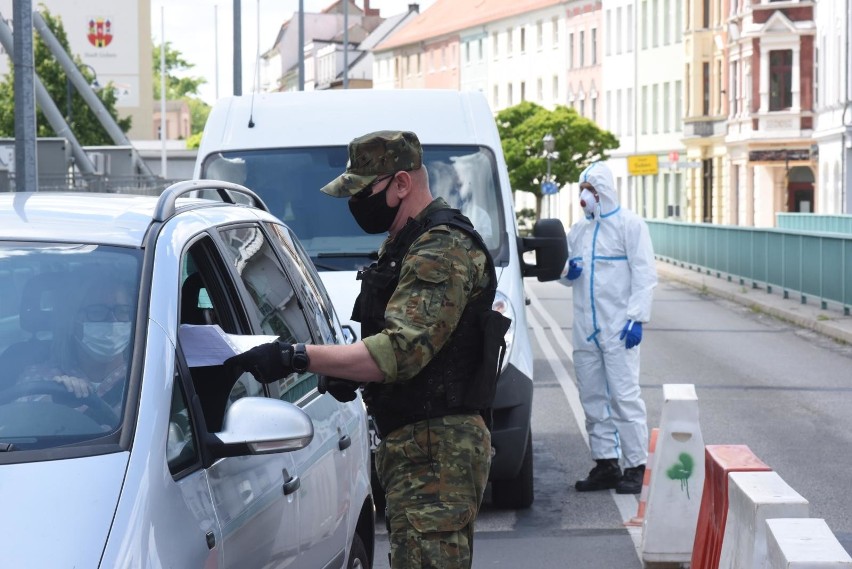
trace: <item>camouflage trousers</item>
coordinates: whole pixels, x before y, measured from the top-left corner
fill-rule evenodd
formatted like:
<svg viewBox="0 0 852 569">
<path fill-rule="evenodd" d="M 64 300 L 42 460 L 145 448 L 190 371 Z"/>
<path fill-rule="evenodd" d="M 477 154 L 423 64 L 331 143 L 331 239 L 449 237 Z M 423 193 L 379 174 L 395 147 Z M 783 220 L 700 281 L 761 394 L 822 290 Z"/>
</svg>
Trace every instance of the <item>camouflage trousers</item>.
<svg viewBox="0 0 852 569">
<path fill-rule="evenodd" d="M 474 522 L 482 500 L 489 473 L 491 457 L 490 433 L 479 415 L 467 414 L 436 418 L 419 422 L 399 428 L 389 434 L 378 447 L 375 458 L 378 477 L 386 493 L 387 514 L 392 569 L 470 569 L 472 561 Z"/>
</svg>

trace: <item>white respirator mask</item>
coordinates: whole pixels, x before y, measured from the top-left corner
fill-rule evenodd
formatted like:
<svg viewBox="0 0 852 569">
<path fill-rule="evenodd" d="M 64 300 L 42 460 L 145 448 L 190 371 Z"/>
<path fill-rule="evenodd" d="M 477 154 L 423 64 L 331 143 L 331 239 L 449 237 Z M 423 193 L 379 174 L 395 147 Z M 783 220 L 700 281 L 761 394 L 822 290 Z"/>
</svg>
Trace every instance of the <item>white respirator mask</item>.
<svg viewBox="0 0 852 569">
<path fill-rule="evenodd" d="M 593 192 L 584 188 L 580 194 L 580 204 L 587 216 L 593 217 L 597 208 L 598 203 L 597 198 Z"/>
</svg>

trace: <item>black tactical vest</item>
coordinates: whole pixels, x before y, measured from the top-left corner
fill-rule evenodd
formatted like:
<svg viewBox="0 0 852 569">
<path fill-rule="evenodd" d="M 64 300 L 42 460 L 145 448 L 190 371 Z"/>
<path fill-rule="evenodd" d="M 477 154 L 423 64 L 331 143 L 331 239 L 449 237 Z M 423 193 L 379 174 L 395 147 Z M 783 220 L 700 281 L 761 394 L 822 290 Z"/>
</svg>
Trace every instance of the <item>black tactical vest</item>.
<svg viewBox="0 0 852 569">
<path fill-rule="evenodd" d="M 425 419 L 470 412 L 484 413 L 490 407 L 493 400 L 493 387 L 485 398 L 474 395 L 481 390 L 474 386 L 482 366 L 488 334 L 483 331 L 490 314 L 499 314 L 492 310 L 497 281 L 493 261 L 483 241 L 470 222 L 459 210 L 446 208 L 434 212 L 421 221 L 410 220 L 377 261 L 368 268 L 359 272 L 358 279 L 362 281 L 361 290 L 353 311 L 352 319 L 361 322 L 362 337 L 367 337 L 379 333 L 385 326 L 385 311 L 390 298 L 398 286 L 402 262 L 412 244 L 425 232 L 438 225 L 448 225 L 461 229 L 471 236 L 486 254 L 490 276 L 489 287 L 465 307 L 458 325 L 446 344 L 416 376 L 407 381 L 396 383 L 369 383 L 364 389 L 364 399 L 380 434 L 384 436 L 401 426 Z M 501 343 L 506 329 L 502 328 L 498 335 Z M 492 380 L 496 385 L 496 372 Z"/>
</svg>

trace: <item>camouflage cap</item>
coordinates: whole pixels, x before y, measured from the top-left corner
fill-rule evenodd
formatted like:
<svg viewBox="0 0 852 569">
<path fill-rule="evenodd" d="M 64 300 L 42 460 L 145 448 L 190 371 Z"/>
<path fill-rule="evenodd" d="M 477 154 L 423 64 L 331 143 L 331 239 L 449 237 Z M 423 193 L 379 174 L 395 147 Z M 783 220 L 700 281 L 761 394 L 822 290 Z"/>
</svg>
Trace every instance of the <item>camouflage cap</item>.
<svg viewBox="0 0 852 569">
<path fill-rule="evenodd" d="M 401 131 L 377 131 L 355 138 L 348 145 L 349 159 L 345 172 L 322 188 L 322 192 L 335 197 L 349 197 L 358 193 L 380 176 L 403 171 L 418 170 L 422 164 L 422 150 L 419 140 L 413 132 Z"/>
</svg>

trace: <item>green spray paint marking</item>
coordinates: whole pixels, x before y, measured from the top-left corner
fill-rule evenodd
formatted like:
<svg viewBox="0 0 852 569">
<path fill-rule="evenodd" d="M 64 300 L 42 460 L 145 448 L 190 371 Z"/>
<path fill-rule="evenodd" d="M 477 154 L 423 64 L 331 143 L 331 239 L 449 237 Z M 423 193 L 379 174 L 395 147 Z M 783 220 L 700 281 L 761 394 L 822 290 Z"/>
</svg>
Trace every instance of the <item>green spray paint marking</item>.
<svg viewBox="0 0 852 569">
<path fill-rule="evenodd" d="M 694 467 L 694 460 L 692 456 L 686 453 L 681 453 L 679 456 L 679 462 L 674 463 L 666 472 L 667 476 L 672 480 L 679 480 L 681 485 L 681 491 L 685 490 L 687 494 L 687 498 L 690 499 L 688 481 L 692 474 Z"/>
</svg>

